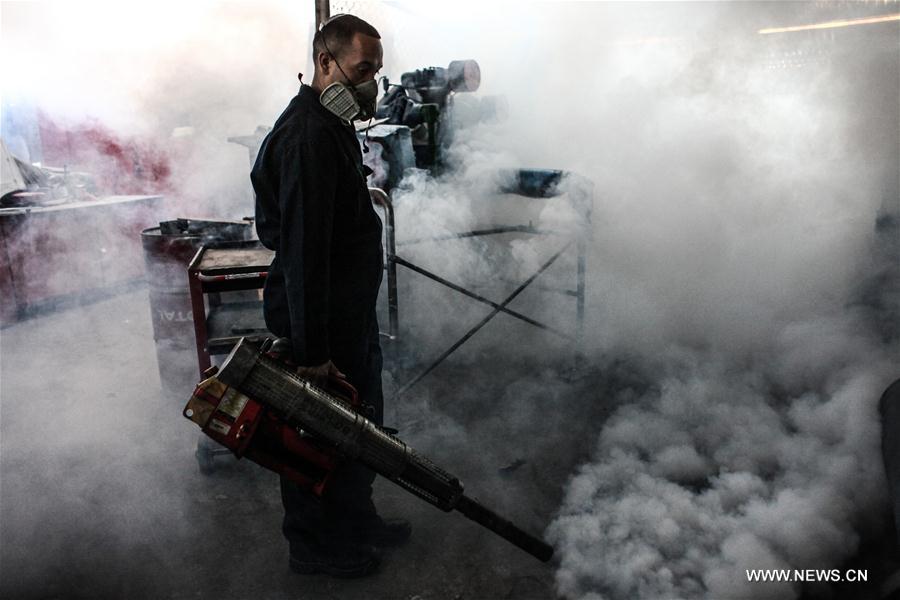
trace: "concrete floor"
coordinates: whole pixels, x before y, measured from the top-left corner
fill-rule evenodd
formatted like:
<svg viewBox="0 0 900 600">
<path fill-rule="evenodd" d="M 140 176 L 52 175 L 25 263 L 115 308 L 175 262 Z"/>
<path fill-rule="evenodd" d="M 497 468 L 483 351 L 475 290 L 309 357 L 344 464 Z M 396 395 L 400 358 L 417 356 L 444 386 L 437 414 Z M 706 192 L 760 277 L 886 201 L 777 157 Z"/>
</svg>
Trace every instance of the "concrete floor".
<svg viewBox="0 0 900 600">
<path fill-rule="evenodd" d="M 406 546 L 387 553 L 379 572 L 370 578 L 350 581 L 292 574 L 287 568 L 287 547 L 279 532 L 281 511 L 277 476 L 251 463 L 220 457 L 214 475 L 201 475 L 193 455 L 200 431 L 179 414 L 191 390 L 187 387 L 182 398 L 162 397 L 145 288 L 17 323 L 0 331 L 2 362 L 0 529 L 0 596 L 8 598 L 305 598 L 430 599 L 553 598 L 553 563 L 543 564 L 456 513 L 445 514 L 380 478 L 376 484 L 376 501 L 385 516 L 404 516 L 413 522 L 414 536 Z M 440 433 L 419 427 L 400 435 L 442 467 L 460 476 L 475 496 L 537 535 L 551 521 L 564 481 L 579 455 L 587 452 L 596 424 L 562 444 L 551 435 L 534 444 L 533 433 L 559 424 L 534 422 L 535 431 L 509 431 L 502 401 L 483 410 L 487 417 L 464 432 L 442 424 Z M 476 434 L 499 441 L 473 456 L 467 440 Z M 510 457 L 526 458 L 525 466 L 503 478 L 498 471 Z M 466 384 L 484 394 L 497 393 L 489 380 Z M 557 392 L 576 399 L 583 380 Z M 457 417 L 472 411 L 458 402 Z M 444 380 L 460 376 L 448 368 Z"/>
</svg>

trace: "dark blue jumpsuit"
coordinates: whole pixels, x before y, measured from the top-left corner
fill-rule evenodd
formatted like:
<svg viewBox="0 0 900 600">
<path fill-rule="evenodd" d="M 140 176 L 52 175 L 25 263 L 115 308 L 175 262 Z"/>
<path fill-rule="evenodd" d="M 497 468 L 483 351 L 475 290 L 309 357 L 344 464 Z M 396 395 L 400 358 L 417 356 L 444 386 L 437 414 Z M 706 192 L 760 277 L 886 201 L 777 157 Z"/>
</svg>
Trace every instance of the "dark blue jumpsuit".
<svg viewBox="0 0 900 600">
<path fill-rule="evenodd" d="M 314 89 L 304 85 L 275 123 L 261 147 L 250 177 L 256 194 L 256 226 L 261 243 L 276 252 L 264 291 L 265 322 L 272 333 L 291 339 L 296 365 L 317 366 L 330 359 L 357 389 L 368 417 L 381 425 L 383 417 L 382 361 L 375 307 L 383 270 L 380 220 L 371 204 L 358 141 L 354 130 L 322 106 Z M 294 554 L 348 541 L 359 524 L 374 516 L 375 510 L 371 498 L 374 473 L 360 465 L 349 464 L 336 471 L 322 501 L 282 477 L 281 485 L 285 516 L 282 528 Z"/>
</svg>

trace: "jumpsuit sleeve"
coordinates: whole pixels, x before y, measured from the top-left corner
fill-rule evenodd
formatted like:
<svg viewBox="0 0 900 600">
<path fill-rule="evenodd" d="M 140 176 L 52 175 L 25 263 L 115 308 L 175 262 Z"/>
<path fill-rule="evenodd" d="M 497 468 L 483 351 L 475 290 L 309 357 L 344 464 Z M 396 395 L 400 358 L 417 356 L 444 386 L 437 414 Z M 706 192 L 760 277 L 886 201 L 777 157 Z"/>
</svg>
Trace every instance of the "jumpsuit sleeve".
<svg viewBox="0 0 900 600">
<path fill-rule="evenodd" d="M 282 229 L 278 249 L 283 267 L 294 358 L 298 365 L 314 366 L 326 362 L 330 357 L 328 333 L 329 317 L 330 264 L 338 167 L 340 156 L 335 140 L 326 133 L 307 135 L 301 140 L 286 146 L 281 155 L 280 171 L 282 175 L 279 197 Z"/>
<path fill-rule="evenodd" d="M 270 139 L 271 133 L 265 139 L 261 145 L 251 171 L 251 182 L 255 196 L 255 225 L 258 237 L 263 246 L 271 250 L 278 250 L 280 241 L 280 223 L 281 219 L 280 210 L 277 194 L 278 187 L 277 183 L 271 179 Z"/>
</svg>

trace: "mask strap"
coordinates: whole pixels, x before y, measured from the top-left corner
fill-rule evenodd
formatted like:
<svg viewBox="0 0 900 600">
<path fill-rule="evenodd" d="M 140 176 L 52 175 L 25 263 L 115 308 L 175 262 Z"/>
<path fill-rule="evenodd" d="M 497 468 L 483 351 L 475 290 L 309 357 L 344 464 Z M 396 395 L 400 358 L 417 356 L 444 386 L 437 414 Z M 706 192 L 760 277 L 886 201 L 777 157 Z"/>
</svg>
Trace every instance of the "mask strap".
<svg viewBox="0 0 900 600">
<path fill-rule="evenodd" d="M 333 60 L 340 71 L 347 81 L 347 85 L 353 86 L 354 85 L 346 74 L 343 70 L 338 61 L 336 57 L 330 50 L 328 46 L 324 36 L 322 36 L 322 41 L 325 46 L 326 50 Z"/>
</svg>

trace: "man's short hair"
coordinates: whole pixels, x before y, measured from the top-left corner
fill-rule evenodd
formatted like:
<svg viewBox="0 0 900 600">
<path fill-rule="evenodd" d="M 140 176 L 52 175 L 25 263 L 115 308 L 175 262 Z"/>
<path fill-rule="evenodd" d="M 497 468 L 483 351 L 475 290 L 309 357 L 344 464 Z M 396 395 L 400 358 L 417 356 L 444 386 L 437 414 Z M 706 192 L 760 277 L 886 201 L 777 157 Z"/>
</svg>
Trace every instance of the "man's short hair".
<svg viewBox="0 0 900 600">
<path fill-rule="evenodd" d="M 346 49 L 350 45 L 355 34 L 359 33 L 378 39 L 382 38 L 374 27 L 364 20 L 349 14 L 338 14 L 324 22 L 313 38 L 313 58 L 314 64 L 320 51 L 332 54 L 336 58 L 343 54 Z"/>
</svg>

